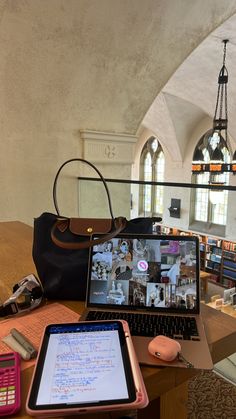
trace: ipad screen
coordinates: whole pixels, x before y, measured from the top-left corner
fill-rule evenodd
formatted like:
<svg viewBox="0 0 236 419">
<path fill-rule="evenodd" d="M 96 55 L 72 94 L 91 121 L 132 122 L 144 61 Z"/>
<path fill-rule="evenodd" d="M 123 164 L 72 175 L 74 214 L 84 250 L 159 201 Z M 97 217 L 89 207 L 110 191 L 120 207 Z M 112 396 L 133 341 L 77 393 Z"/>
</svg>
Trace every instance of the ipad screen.
<svg viewBox="0 0 236 419">
<path fill-rule="evenodd" d="M 49 325 L 46 330 L 38 362 L 29 402 L 29 407 L 40 410 L 45 407 L 47 409 L 64 408 L 69 407 L 124 403 L 133 401 L 136 397 L 125 337 L 123 330 L 122 323 L 117 321 L 103 322 Z"/>
</svg>

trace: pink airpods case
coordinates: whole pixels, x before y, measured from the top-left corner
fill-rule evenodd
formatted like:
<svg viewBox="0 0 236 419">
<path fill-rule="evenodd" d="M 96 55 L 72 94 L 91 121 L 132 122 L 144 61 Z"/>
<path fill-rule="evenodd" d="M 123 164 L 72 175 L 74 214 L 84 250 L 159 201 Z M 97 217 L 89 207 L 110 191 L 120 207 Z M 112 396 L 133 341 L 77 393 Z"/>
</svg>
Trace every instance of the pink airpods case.
<svg viewBox="0 0 236 419">
<path fill-rule="evenodd" d="M 162 335 L 160 335 L 156 337 L 149 343 L 148 347 L 148 351 L 153 355 L 156 357 L 165 361 L 172 361 L 176 359 L 178 355 L 181 351 L 181 345 L 176 341 L 172 339 Z"/>
</svg>

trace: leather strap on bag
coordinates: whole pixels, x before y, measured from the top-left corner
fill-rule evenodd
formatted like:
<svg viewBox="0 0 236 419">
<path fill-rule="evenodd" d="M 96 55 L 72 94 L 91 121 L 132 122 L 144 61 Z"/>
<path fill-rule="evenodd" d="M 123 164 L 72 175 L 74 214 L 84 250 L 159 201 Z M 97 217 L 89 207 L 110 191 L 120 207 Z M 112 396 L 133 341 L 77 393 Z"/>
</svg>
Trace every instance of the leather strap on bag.
<svg viewBox="0 0 236 419">
<path fill-rule="evenodd" d="M 106 181 L 98 169 L 90 162 L 81 158 L 74 158 L 69 160 L 68 160 L 61 165 L 55 177 L 53 188 L 53 198 L 54 204 L 58 217 L 59 217 L 53 226 L 51 232 L 51 239 L 57 246 L 66 249 L 82 249 L 91 247 L 96 244 L 102 243 L 114 237 L 122 231 L 126 226 L 126 217 L 120 217 L 114 218 L 109 190 Z M 60 215 L 57 199 L 57 183 L 59 175 L 64 166 L 74 161 L 85 163 L 92 167 L 97 173 L 102 181 L 106 191 L 111 219 L 83 219 L 81 218 L 73 219 L 62 217 Z M 78 242 L 65 242 L 56 237 L 56 232 L 58 229 L 61 233 L 69 229 L 73 234 L 83 236 L 86 240 Z M 103 234 L 102 236 L 96 239 L 91 239 L 91 234 Z"/>
<path fill-rule="evenodd" d="M 89 248 L 93 246 L 104 242 L 111 239 L 120 233 L 126 226 L 126 218 L 122 217 L 118 217 L 113 220 L 114 227 L 113 225 L 113 230 L 106 234 L 104 234 L 100 237 L 95 239 L 86 240 L 81 242 L 64 242 L 60 240 L 55 236 L 55 232 L 58 227 L 60 231 L 60 223 L 66 220 L 60 219 L 54 224 L 52 228 L 51 235 L 52 241 L 59 247 L 66 249 L 76 250 L 81 249 Z M 99 234 L 98 232 L 95 233 Z"/>
</svg>

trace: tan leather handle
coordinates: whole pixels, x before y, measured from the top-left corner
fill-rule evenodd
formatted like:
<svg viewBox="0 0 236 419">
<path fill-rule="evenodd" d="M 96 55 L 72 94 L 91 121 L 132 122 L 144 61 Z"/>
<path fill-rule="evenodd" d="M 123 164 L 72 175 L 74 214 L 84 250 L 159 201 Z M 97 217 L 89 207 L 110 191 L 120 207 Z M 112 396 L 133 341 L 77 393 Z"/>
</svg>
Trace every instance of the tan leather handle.
<svg viewBox="0 0 236 419">
<path fill-rule="evenodd" d="M 118 217 L 113 220 L 114 222 L 114 229 L 108 233 L 103 235 L 96 239 L 91 239 L 90 235 L 90 240 L 86 240 L 82 242 L 65 242 L 60 240 L 55 236 L 55 232 L 58 226 L 58 225 L 61 221 L 61 218 L 60 220 L 59 218 L 53 226 L 51 232 L 51 238 L 54 244 L 64 249 L 69 249 L 73 250 L 84 249 L 89 248 L 95 245 L 102 243 L 109 240 L 119 234 L 126 226 L 126 221 L 127 221 L 125 217 Z"/>
</svg>

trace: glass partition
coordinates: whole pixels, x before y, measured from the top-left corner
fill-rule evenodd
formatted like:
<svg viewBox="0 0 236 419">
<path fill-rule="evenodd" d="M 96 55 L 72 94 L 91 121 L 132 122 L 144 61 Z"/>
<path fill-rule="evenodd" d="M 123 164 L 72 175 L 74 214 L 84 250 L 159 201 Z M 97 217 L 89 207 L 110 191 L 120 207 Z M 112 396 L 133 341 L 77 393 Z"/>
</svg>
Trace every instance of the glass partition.
<svg viewBox="0 0 236 419">
<path fill-rule="evenodd" d="M 209 274 L 209 279 L 219 283 L 223 286 L 228 288 L 236 286 L 236 234 L 235 211 L 235 186 L 197 185 L 180 183 L 128 181 L 111 179 L 106 179 L 110 194 L 114 217 L 123 216 L 129 219 L 135 218 L 141 216 L 154 216 L 161 215 L 151 211 L 145 212 L 145 206 L 141 206 L 147 184 L 152 189 L 161 186 L 164 190 L 164 203 L 163 208 L 162 221 L 154 224 L 153 232 L 156 234 L 190 234 L 198 235 L 200 242 L 200 261 L 201 269 Z M 95 178 L 79 177 L 78 182 L 77 209 L 79 217 L 92 218 L 110 218 L 109 207 L 105 189 L 101 181 Z M 204 222 L 194 219 L 196 200 L 202 190 L 202 195 L 215 191 L 215 201 L 212 205 L 220 205 L 218 201 L 225 195 L 225 191 L 227 191 L 227 215 L 225 224 L 215 224 L 211 222 Z M 179 208 L 172 206 L 179 204 Z"/>
<path fill-rule="evenodd" d="M 236 238 L 236 232 L 234 208 L 236 186 L 223 185 L 214 185 L 162 182 L 149 182 L 129 180 L 110 179 L 106 179 L 111 199 L 114 217 L 123 216 L 128 219 L 143 216 L 147 217 L 154 216 L 158 216 L 162 217 L 162 225 L 213 234 L 224 237 L 230 234 L 232 240 L 232 235 Z M 97 178 L 85 177 L 78 177 L 78 213 L 80 217 L 102 218 L 106 218 L 110 216 L 109 207 L 105 189 L 101 181 Z M 155 212 L 157 205 L 145 205 L 147 186 L 154 196 L 158 196 L 155 190 L 161 188 L 163 195 L 163 214 Z M 205 197 L 209 196 L 210 205 L 206 208 L 202 202 L 199 207 L 199 196 Z M 223 218 L 222 213 L 226 207 L 225 215 Z"/>
</svg>

